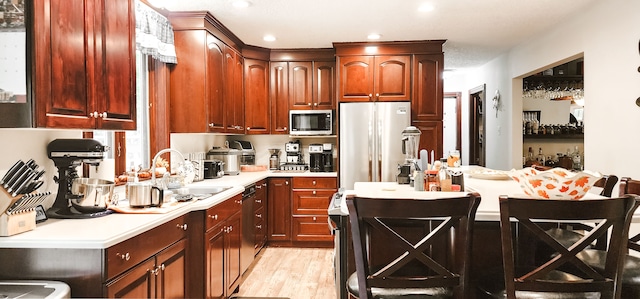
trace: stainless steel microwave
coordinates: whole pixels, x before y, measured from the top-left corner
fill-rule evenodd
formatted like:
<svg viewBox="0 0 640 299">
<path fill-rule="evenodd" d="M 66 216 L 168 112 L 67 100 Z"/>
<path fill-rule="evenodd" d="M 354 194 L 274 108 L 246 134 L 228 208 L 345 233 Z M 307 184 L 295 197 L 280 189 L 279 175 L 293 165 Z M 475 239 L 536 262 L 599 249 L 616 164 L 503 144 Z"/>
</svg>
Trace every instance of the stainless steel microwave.
<svg viewBox="0 0 640 299">
<path fill-rule="evenodd" d="M 290 110 L 289 117 L 289 121 L 290 135 L 333 135 L 333 110 Z"/>
</svg>

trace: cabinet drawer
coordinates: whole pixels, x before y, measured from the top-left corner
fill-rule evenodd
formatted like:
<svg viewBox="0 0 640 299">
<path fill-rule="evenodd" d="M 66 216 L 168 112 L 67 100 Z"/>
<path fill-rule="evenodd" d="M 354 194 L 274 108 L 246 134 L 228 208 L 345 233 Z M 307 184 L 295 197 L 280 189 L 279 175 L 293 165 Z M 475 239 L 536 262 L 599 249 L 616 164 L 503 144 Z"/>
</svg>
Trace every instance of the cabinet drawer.
<svg viewBox="0 0 640 299">
<path fill-rule="evenodd" d="M 337 179 L 332 177 L 293 177 L 292 180 L 293 180 L 292 184 L 294 189 L 337 189 Z"/>
<path fill-rule="evenodd" d="M 221 223 L 228 218 L 241 209 L 241 195 L 237 195 L 235 196 L 208 209 L 207 209 L 205 217 L 206 217 L 206 231 L 212 228 Z"/>
<path fill-rule="evenodd" d="M 332 195 L 335 193 L 334 190 L 308 190 L 304 191 L 293 191 L 292 193 L 293 215 L 327 215 L 327 209 L 329 205 Z"/>
<path fill-rule="evenodd" d="M 106 251 L 107 279 L 110 279 L 141 262 L 145 260 L 172 244 L 186 236 L 188 227 L 185 216 L 181 216 L 155 228 L 110 247 Z"/>
<path fill-rule="evenodd" d="M 293 216 L 293 239 L 296 241 L 331 241 L 332 239 L 331 233 L 328 224 L 328 216 Z"/>
</svg>

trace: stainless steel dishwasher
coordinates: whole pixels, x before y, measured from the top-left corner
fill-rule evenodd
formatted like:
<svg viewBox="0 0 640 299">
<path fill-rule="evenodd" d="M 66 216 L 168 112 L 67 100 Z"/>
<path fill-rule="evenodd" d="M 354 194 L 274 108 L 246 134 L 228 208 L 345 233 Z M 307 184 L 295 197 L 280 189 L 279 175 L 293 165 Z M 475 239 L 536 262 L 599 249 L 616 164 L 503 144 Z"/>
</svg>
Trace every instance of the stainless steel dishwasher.
<svg viewBox="0 0 640 299">
<path fill-rule="evenodd" d="M 243 273 L 249 268 L 255 257 L 255 245 L 254 216 L 253 205 L 256 195 L 256 188 L 255 184 L 246 185 L 242 197 L 242 241 L 240 255 L 240 259 L 241 273 Z"/>
</svg>

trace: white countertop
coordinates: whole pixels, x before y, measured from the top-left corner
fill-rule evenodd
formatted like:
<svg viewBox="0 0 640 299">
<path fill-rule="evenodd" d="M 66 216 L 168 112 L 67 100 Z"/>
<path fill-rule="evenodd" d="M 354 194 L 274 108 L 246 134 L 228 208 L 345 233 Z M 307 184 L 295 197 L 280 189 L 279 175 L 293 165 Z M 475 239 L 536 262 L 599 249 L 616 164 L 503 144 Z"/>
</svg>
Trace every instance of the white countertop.
<svg viewBox="0 0 640 299">
<path fill-rule="evenodd" d="M 7 237 L 0 237 L 0 248 L 71 248 L 104 249 L 151 229 L 190 212 L 207 209 L 225 200 L 243 192 L 245 186 L 269 177 L 338 177 L 336 172 L 325 173 L 315 172 L 292 173 L 282 172 L 260 171 L 262 172 L 243 172 L 238 175 L 226 175 L 222 178 L 205 180 L 191 184 L 187 187 L 200 186 L 229 186 L 233 188 L 203 200 L 187 202 L 183 206 L 164 214 L 120 214 L 116 213 L 102 217 L 87 219 L 50 219 L 37 225 L 34 230 Z"/>
<path fill-rule="evenodd" d="M 478 192 L 481 196 L 481 201 L 476 213 L 476 221 L 499 221 L 500 217 L 499 208 L 499 196 L 504 195 L 520 197 L 527 197 L 517 183 L 511 179 L 505 180 L 492 180 L 471 178 L 465 173 L 464 178 L 465 192 L 438 192 L 416 191 L 407 184 L 398 184 L 394 182 L 356 182 L 353 190 L 344 191 L 347 195 L 351 194 L 359 196 L 375 198 L 405 198 L 428 199 L 455 197 L 463 195 L 467 192 Z M 605 198 L 597 194 L 591 193 L 587 193 L 585 199 Z M 346 204 L 342 203 L 341 210 L 346 216 L 348 213 Z M 633 222 L 640 222 L 640 208 L 634 218 Z M 477 167 L 463 167 L 463 171 L 468 171 Z"/>
</svg>

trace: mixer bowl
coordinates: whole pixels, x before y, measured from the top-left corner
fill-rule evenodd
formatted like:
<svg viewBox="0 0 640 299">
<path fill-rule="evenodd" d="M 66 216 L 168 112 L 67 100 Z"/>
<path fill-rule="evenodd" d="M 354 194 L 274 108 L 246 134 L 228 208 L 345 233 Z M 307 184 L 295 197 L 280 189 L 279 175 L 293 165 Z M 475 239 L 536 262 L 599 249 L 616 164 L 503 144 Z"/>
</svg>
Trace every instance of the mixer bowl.
<svg viewBox="0 0 640 299">
<path fill-rule="evenodd" d="M 71 203 L 79 212 L 86 213 L 94 213 L 104 211 L 107 209 L 110 204 L 116 204 L 115 197 L 113 193 L 115 185 L 113 181 L 91 178 L 77 178 L 73 180 L 71 190 L 72 195 Z"/>
</svg>

